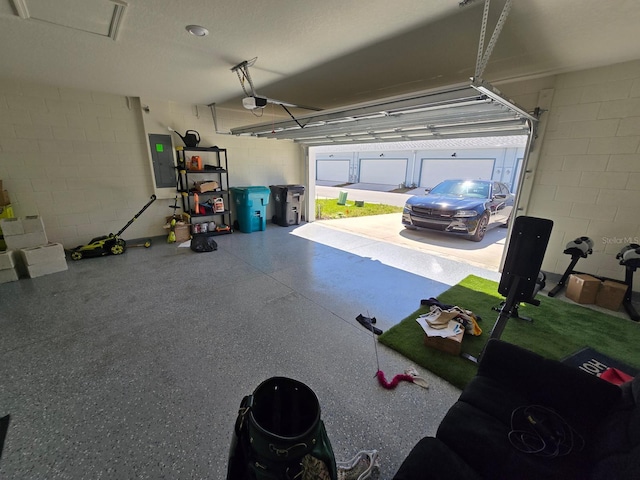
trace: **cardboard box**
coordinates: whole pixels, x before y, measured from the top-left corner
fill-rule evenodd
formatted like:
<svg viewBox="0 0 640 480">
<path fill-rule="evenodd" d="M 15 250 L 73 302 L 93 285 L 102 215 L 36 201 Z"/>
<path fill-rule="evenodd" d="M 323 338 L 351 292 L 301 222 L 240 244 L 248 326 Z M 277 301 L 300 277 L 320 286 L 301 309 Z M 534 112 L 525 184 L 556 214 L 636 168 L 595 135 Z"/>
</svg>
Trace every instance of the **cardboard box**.
<svg viewBox="0 0 640 480">
<path fill-rule="evenodd" d="M 428 347 L 443 351 L 455 355 L 459 355 L 461 351 L 461 345 L 464 335 L 464 330 L 456 335 L 449 337 L 445 337 L 429 336 L 425 334 L 424 339 L 424 344 Z"/>
<path fill-rule="evenodd" d="M 191 235 L 190 231 L 189 216 L 183 213 L 176 216 L 182 219 L 177 221 L 174 230 L 176 238 L 176 243 L 181 243 L 186 241 L 190 239 Z M 170 230 L 170 223 L 174 216 L 169 216 L 165 218 L 167 222 L 164 227 L 166 230 Z"/>
<path fill-rule="evenodd" d="M 618 311 L 623 301 L 628 288 L 626 284 L 610 280 L 605 280 L 600 286 L 596 298 L 596 305 L 605 308 L 616 311 Z"/>
<path fill-rule="evenodd" d="M 187 241 L 191 238 L 190 229 L 190 224 L 176 224 L 175 229 L 176 243 L 181 243 Z"/>
<path fill-rule="evenodd" d="M 65 259 L 65 252 L 62 244 L 56 243 L 49 243 L 51 244 L 27 248 L 19 250 L 26 265 L 33 265 L 55 261 L 62 259 Z"/>
<path fill-rule="evenodd" d="M 3 206 L 8 205 L 11 203 L 8 191 L 6 190 L 0 190 L 0 206 Z"/>
<path fill-rule="evenodd" d="M 215 191 L 219 189 L 220 187 L 218 182 L 216 181 L 197 181 L 199 182 L 194 182 L 194 187 L 198 192 L 203 193 L 211 191 Z"/>
<path fill-rule="evenodd" d="M 181 214 L 176 214 L 175 217 L 177 222 L 180 222 L 189 223 L 189 215 L 183 213 Z M 165 224 L 169 225 L 174 216 L 172 215 L 166 217 Z"/>
<path fill-rule="evenodd" d="M 598 291 L 602 282 L 598 279 L 588 274 L 571 274 L 567 282 L 565 297 L 577 303 L 586 304 L 591 304 L 595 303 Z"/>
</svg>

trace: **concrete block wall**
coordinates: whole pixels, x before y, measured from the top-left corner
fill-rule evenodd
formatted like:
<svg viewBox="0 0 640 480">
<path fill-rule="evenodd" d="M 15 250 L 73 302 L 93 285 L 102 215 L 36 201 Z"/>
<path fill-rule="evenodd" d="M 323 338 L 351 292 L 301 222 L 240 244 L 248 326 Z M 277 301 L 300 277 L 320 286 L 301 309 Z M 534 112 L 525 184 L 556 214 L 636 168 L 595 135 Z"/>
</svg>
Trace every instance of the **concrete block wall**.
<svg viewBox="0 0 640 480">
<path fill-rule="evenodd" d="M 167 126 L 171 125 L 178 130 L 195 129 L 203 135 L 203 146 L 216 145 L 229 149 L 231 185 L 268 185 L 272 183 L 302 183 L 305 175 L 303 148 L 291 142 L 267 140 L 216 134 L 209 108 L 205 106 L 185 105 L 167 101 L 155 102 L 150 109 L 150 116 L 163 112 L 155 128 L 147 130 L 144 111 L 139 98 L 8 80 L 0 78 L 0 177 L 10 193 L 15 216 L 41 215 L 50 241 L 61 243 L 68 249 L 86 243 L 95 237 L 117 232 L 146 204 L 154 190 L 154 178 L 150 161 L 147 133 L 168 133 Z M 171 201 L 159 198 L 122 234 L 125 239 L 167 235 L 162 226 L 173 199 L 171 195 Z M 223 111 L 219 117 L 225 130 L 231 126 L 261 122 L 248 112 Z M 175 145 L 181 145 L 180 139 L 174 135 Z"/>
<path fill-rule="evenodd" d="M 15 216 L 41 215 L 50 240 L 61 243 L 67 248 L 86 243 L 93 237 L 117 232 L 148 200 L 151 194 L 151 174 L 143 142 L 142 123 L 135 99 L 114 95 L 51 86 L 4 80 L 0 80 L 0 177 L 10 193 Z M 127 232 L 128 238 L 164 232 L 152 215 L 140 218 Z"/>
<path fill-rule="evenodd" d="M 554 227 L 543 268 L 561 274 L 567 267 L 571 257 L 562 253 L 566 243 L 580 236 L 587 236 L 595 241 L 594 253 L 586 259 L 581 259 L 575 269 L 599 276 L 623 280 L 625 270 L 614 257 L 627 243 L 640 243 L 640 124 L 640 60 L 626 63 L 556 76 L 551 109 L 547 113 L 547 125 L 535 174 L 533 191 L 527 214 L 553 219 Z"/>
</svg>

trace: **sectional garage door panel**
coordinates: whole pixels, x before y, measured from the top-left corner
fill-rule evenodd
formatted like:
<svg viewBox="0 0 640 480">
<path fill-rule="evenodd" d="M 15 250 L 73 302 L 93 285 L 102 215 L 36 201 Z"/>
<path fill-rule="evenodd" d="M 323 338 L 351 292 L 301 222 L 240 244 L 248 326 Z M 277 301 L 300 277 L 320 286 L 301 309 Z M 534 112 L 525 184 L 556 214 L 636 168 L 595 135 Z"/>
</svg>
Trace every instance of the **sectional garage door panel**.
<svg viewBox="0 0 640 480">
<path fill-rule="evenodd" d="M 427 188 L 432 188 L 442 181 L 448 179 L 491 179 L 493 172 L 495 161 L 494 159 L 422 159 L 421 167 L 420 182 L 419 186 Z"/>
<path fill-rule="evenodd" d="M 530 134 L 538 119 L 502 96 L 499 91 L 480 79 L 473 79 L 471 84 L 461 84 L 330 109 L 299 116 L 293 119 L 287 119 L 231 129 L 232 134 L 292 140 L 312 146 L 333 144 L 399 142 L 453 138 L 472 138 Z"/>
<path fill-rule="evenodd" d="M 349 181 L 350 160 L 346 159 L 340 160 L 341 159 L 324 160 L 318 159 L 316 162 L 316 179 L 322 181 L 334 181 L 346 183 Z"/>
<path fill-rule="evenodd" d="M 364 183 L 391 185 L 398 185 L 405 182 L 407 167 L 407 159 L 385 159 L 378 158 L 374 159 L 360 159 L 360 171 L 359 182 Z"/>
</svg>

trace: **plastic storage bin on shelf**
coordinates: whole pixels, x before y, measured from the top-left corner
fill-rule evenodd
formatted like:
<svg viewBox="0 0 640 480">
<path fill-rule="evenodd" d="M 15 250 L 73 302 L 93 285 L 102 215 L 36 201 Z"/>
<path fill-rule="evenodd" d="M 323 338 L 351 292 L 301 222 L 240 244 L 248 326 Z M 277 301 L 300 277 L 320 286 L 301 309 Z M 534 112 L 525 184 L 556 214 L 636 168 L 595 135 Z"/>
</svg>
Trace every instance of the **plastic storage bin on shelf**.
<svg viewBox="0 0 640 480">
<path fill-rule="evenodd" d="M 299 225 L 301 220 L 301 205 L 304 200 L 305 188 L 303 185 L 272 185 L 270 188 L 274 198 L 276 212 L 273 219 L 274 222 L 281 226 Z"/>
<path fill-rule="evenodd" d="M 266 229 L 266 206 L 269 202 L 270 192 L 270 188 L 263 186 L 247 186 L 245 187 L 231 187 L 234 202 L 236 209 L 238 228 L 241 232 L 248 233 L 258 231 L 262 231 Z"/>
</svg>

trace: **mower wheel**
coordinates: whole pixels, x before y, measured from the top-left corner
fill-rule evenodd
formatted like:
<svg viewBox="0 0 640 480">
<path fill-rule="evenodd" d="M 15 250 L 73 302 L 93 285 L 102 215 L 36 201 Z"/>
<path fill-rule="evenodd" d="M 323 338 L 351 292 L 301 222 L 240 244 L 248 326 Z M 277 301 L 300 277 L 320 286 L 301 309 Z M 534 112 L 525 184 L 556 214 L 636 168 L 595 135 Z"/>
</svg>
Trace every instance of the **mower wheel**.
<svg viewBox="0 0 640 480">
<path fill-rule="evenodd" d="M 115 244 L 110 248 L 111 254 L 116 255 L 122 254 L 124 251 L 124 247 L 122 244 L 118 243 Z"/>
<path fill-rule="evenodd" d="M 73 251 L 71 254 L 72 261 L 73 260 L 79 260 L 83 258 L 82 253 L 81 251 Z"/>
</svg>

